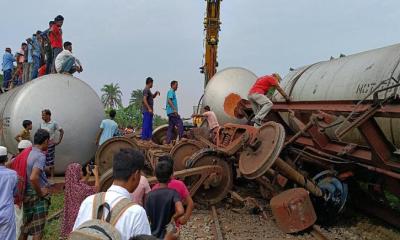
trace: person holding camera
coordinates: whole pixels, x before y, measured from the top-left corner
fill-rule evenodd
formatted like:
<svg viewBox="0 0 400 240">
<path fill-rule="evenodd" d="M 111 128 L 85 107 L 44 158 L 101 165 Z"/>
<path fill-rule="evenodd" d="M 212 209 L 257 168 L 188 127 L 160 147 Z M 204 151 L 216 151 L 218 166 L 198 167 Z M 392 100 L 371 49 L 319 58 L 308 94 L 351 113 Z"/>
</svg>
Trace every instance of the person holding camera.
<svg viewBox="0 0 400 240">
<path fill-rule="evenodd" d="M 61 237 L 67 238 L 71 231 L 75 222 L 81 204 L 85 198 L 96 193 L 100 191 L 100 184 L 98 168 L 96 165 L 86 165 L 86 172 L 85 176 L 82 170 L 82 166 L 78 163 L 71 163 L 67 168 L 65 176 L 65 180 L 64 203 L 65 201 L 63 219 L 61 231 Z M 95 184 L 96 185 L 92 186 L 87 183 L 92 172 L 95 178 Z"/>
</svg>

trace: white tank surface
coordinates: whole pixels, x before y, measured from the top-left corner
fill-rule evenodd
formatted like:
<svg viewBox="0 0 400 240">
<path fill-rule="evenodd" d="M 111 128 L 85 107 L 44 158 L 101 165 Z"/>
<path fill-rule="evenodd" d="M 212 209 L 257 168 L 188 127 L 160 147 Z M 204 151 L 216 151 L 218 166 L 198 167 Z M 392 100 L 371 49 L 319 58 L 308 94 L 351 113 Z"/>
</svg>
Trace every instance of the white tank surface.
<svg viewBox="0 0 400 240">
<path fill-rule="evenodd" d="M 366 99 L 371 100 L 375 91 L 389 87 L 399 83 L 400 67 L 400 44 L 389 46 L 326 61 L 320 62 L 297 69 L 290 72 L 286 75 L 281 84 L 284 88 L 285 92 L 291 96 L 294 102 L 299 101 L 334 101 L 351 100 L 355 102 Z M 399 128 L 400 120 L 393 118 L 377 118 L 378 122 L 388 139 L 392 141 L 398 147 L 400 147 L 400 133 Z M 358 143 L 362 143 L 363 139 L 357 130 L 348 134 L 345 140 Z M 378 93 L 380 100 L 398 91 L 398 87 Z M 280 94 L 276 93 L 274 96 L 276 101 L 285 101 Z"/>
<path fill-rule="evenodd" d="M 41 111 L 44 109 L 50 109 L 52 113 L 52 119 L 61 125 L 65 132 L 63 141 L 56 148 L 55 170 L 57 174 L 63 174 L 69 163 L 74 162 L 84 163 L 88 161 L 95 153 L 96 148 L 95 143 L 95 138 L 101 121 L 104 117 L 104 113 L 103 106 L 97 94 L 91 87 L 81 80 L 72 76 L 63 74 L 50 74 L 34 80 L 0 95 L 0 145 L 6 146 L 10 152 L 15 154 L 17 151 L 17 143 L 14 138 L 21 130 L 23 120 L 31 120 L 33 123 L 33 129 L 31 133 L 32 141 L 34 134 L 39 127 L 41 122 Z"/>
<path fill-rule="evenodd" d="M 246 120 L 242 119 L 240 120 L 234 117 L 234 110 L 238 102 L 242 99 L 246 99 L 249 91 L 254 82 L 257 80 L 257 76 L 247 69 L 236 67 L 227 68 L 216 73 L 211 79 L 207 85 L 204 93 L 203 102 L 203 106 L 209 105 L 212 110 L 216 113 L 218 120 L 220 124 L 230 123 L 245 124 Z"/>
<path fill-rule="evenodd" d="M 400 71 L 399 65 L 400 59 L 400 43 L 386 47 L 372 50 L 348 56 L 321 62 L 297 69 L 288 74 L 282 81 L 285 91 L 292 96 L 294 101 L 312 101 L 335 100 L 360 100 L 366 98 L 375 88 L 382 89 L 394 85 L 398 82 Z M 384 94 L 392 93 L 393 89 L 391 91 L 381 93 L 380 98 L 384 97 Z M 372 100 L 372 94 L 367 98 Z M 279 100 L 284 100 L 280 96 Z"/>
</svg>

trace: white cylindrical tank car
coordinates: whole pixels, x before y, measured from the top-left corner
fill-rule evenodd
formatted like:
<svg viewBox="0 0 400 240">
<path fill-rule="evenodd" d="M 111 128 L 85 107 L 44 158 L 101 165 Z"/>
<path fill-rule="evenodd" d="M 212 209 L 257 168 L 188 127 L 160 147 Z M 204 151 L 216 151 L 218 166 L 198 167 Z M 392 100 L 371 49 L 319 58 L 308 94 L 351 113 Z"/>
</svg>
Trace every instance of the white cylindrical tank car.
<svg viewBox="0 0 400 240">
<path fill-rule="evenodd" d="M 400 44 L 389 46 L 356 54 L 320 62 L 306 66 L 290 71 L 284 78 L 281 83 L 284 89 L 292 98 L 294 102 L 301 101 L 336 101 L 351 100 L 355 102 L 365 99 L 371 100 L 373 96 L 372 92 L 381 89 L 389 87 L 399 83 L 400 67 Z M 247 94 L 251 86 L 256 80 L 256 75 L 243 68 L 227 68 L 217 73 L 210 81 L 206 87 L 204 94 L 203 105 L 209 105 L 215 112 L 221 124 L 228 123 L 236 123 L 245 124 L 246 121 L 236 119 L 232 117 L 234 109 L 239 97 L 247 99 Z M 387 138 L 393 142 L 397 147 L 400 147 L 400 132 L 397 127 L 400 125 L 400 120 L 396 118 L 377 118 L 378 123 L 384 132 Z M 365 143 L 357 128 L 350 133 L 345 136 L 344 140 L 360 144 Z M 398 87 L 383 92 L 379 94 L 379 98 L 381 99 L 398 90 Z M 273 101 L 285 101 L 279 93 L 275 93 Z M 284 119 L 287 119 L 286 114 L 282 113 Z M 334 132 L 336 128 L 333 128 L 329 131 Z"/>
<path fill-rule="evenodd" d="M 254 82 L 256 81 L 257 77 L 254 73 L 246 69 L 238 67 L 233 67 L 231 68 L 227 68 L 220 71 L 215 74 L 208 83 L 204 92 L 203 102 L 203 106 L 209 105 L 211 109 L 215 112 L 220 124 L 230 123 L 245 124 L 247 121 L 243 119 L 238 119 L 234 117 L 234 110 L 238 102 L 242 99 L 246 99 L 249 90 Z"/>
<path fill-rule="evenodd" d="M 6 146 L 11 153 L 15 154 L 17 151 L 17 141 L 13 138 L 23 129 L 22 124 L 23 120 L 31 120 L 33 123 L 33 129 L 31 133 L 32 141 L 34 134 L 42 122 L 41 117 L 41 111 L 44 109 L 50 109 L 52 113 L 52 119 L 59 123 L 65 132 L 63 142 L 56 147 L 55 171 L 58 174 L 64 173 L 67 165 L 72 162 L 76 162 L 83 163 L 89 161 L 92 156 L 94 156 L 96 148 L 95 143 L 95 138 L 101 121 L 104 116 L 103 106 L 96 92 L 88 85 L 84 82 L 74 77 L 63 74 L 51 74 L 33 80 L 21 86 L 0 95 L 0 145 Z"/>
<path fill-rule="evenodd" d="M 351 100 L 355 102 L 366 99 L 371 101 L 374 91 L 392 86 L 399 83 L 400 67 L 400 44 L 388 46 L 347 56 L 320 62 L 293 70 L 287 74 L 281 83 L 286 93 L 292 97 L 294 102 L 301 101 L 336 101 Z M 378 123 L 388 139 L 398 147 L 400 147 L 400 132 L 398 127 L 400 124 L 400 120 L 396 118 L 377 118 Z M 356 143 L 363 144 L 364 140 L 356 128 L 351 133 L 347 134 L 344 140 Z M 379 93 L 379 99 L 383 99 L 394 91 L 398 92 L 398 87 L 397 87 Z M 278 93 L 274 93 L 275 101 L 284 101 L 283 97 Z M 333 132 L 335 128 L 330 129 Z"/>
</svg>

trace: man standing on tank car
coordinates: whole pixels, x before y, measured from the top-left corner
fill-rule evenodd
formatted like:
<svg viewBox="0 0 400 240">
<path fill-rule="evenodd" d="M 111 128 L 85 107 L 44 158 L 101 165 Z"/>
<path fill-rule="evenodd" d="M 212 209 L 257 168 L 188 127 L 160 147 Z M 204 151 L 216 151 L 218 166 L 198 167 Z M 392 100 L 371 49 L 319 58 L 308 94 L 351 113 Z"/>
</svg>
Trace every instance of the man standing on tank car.
<svg viewBox="0 0 400 240">
<path fill-rule="evenodd" d="M 177 101 L 176 92 L 178 88 L 178 82 L 176 81 L 172 81 L 170 85 L 171 87 L 167 94 L 167 99 L 166 108 L 168 119 L 167 141 L 167 144 L 171 143 L 171 141 L 174 135 L 175 128 L 177 128 L 178 132 L 179 139 L 181 139 L 183 135 L 184 130 L 183 127 L 183 122 L 179 114 L 178 113 L 178 105 Z"/>
<path fill-rule="evenodd" d="M 48 109 L 46 109 L 42 111 L 42 118 L 43 122 L 41 123 L 40 128 L 48 131 L 50 135 L 50 139 L 48 144 L 48 148 L 46 156 L 46 166 L 49 168 L 51 176 L 51 180 L 54 181 L 54 177 L 55 157 L 55 150 L 56 146 L 60 144 L 62 140 L 64 135 L 64 131 L 60 125 L 55 121 L 52 121 L 51 116 L 51 111 Z M 58 142 L 55 138 L 56 136 L 56 131 L 59 131 L 59 137 Z"/>
<path fill-rule="evenodd" d="M 278 73 L 273 73 L 275 74 L 265 76 L 258 78 L 254 85 L 250 89 L 248 96 L 249 101 L 251 102 L 253 111 L 254 111 L 255 116 L 253 119 L 254 127 L 260 128 L 262 124 L 264 119 L 267 115 L 271 109 L 273 105 L 272 101 L 266 95 L 272 95 L 275 89 L 287 100 L 285 101 L 290 101 L 290 98 L 279 85 L 281 78 Z"/>
<path fill-rule="evenodd" d="M 2 69 L 4 78 L 3 81 L 3 88 L 6 92 L 8 89 L 10 80 L 12 79 L 12 72 L 14 67 L 13 62 L 17 61 L 16 60 L 14 56 L 12 55 L 11 48 L 6 48 L 5 51 L 4 56 L 3 54 Z"/>
<path fill-rule="evenodd" d="M 153 119 L 154 111 L 153 113 L 154 107 L 153 109 L 154 103 L 153 99 L 160 95 L 160 91 L 156 91 L 154 94 L 150 91 L 153 86 L 153 80 L 151 77 L 147 77 L 149 78 L 146 78 L 146 85 L 143 91 L 143 98 L 142 109 L 143 117 L 141 139 L 147 141 L 151 140 L 152 136 L 153 126 Z"/>
<path fill-rule="evenodd" d="M 51 27 L 49 33 L 49 38 L 52 50 L 52 55 L 53 53 L 52 60 L 52 67 L 51 69 L 52 73 L 56 73 L 55 64 L 55 60 L 59 53 L 63 52 L 63 45 L 62 30 L 61 28 L 63 24 L 64 18 L 63 16 L 59 15 L 54 19 L 54 23 Z"/>
</svg>

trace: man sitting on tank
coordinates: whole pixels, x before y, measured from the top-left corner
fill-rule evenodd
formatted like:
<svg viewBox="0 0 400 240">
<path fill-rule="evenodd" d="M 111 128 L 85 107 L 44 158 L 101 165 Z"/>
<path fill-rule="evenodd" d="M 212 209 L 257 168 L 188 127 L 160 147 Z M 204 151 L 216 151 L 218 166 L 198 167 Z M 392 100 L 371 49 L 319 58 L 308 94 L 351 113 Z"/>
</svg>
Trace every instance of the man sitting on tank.
<svg viewBox="0 0 400 240">
<path fill-rule="evenodd" d="M 272 95 L 275 89 L 287 100 L 285 101 L 290 101 L 290 98 L 279 85 L 281 78 L 279 74 L 273 73 L 272 75 L 268 75 L 258 78 L 250 90 L 248 96 L 249 101 L 251 102 L 253 111 L 254 111 L 255 116 L 253 119 L 254 127 L 260 128 L 262 124 L 264 119 L 267 115 L 271 109 L 273 105 L 272 101 L 267 97 Z"/>
<path fill-rule="evenodd" d="M 64 43 L 64 50 L 59 54 L 57 56 L 55 60 L 55 68 L 58 74 L 59 73 L 69 74 L 71 75 L 76 72 L 81 73 L 83 70 L 82 66 L 80 62 L 72 53 L 72 43 L 68 41 Z"/>
</svg>

